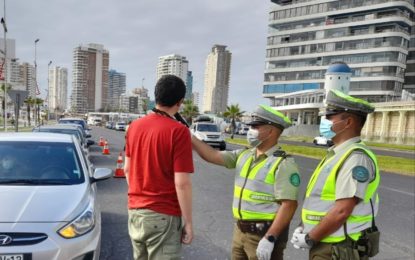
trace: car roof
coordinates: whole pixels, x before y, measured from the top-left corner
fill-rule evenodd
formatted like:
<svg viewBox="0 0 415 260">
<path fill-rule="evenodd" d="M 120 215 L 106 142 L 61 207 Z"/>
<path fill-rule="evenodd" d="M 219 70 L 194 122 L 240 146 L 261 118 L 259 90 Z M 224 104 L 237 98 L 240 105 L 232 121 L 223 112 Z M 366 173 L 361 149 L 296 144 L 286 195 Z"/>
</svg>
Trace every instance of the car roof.
<svg viewBox="0 0 415 260">
<path fill-rule="evenodd" d="M 64 120 L 77 120 L 86 121 L 84 119 L 80 118 L 63 118 L 59 119 L 59 121 Z"/>
<path fill-rule="evenodd" d="M 52 133 L 30 132 L 27 132 L 19 133 L 14 132 L 12 133 L 0 133 L 0 142 L 8 141 L 29 142 L 55 142 L 72 143 L 75 137 L 71 135 L 66 134 Z"/>
<path fill-rule="evenodd" d="M 77 124 L 57 124 L 53 125 L 45 125 L 37 127 L 37 128 L 42 129 L 69 129 L 80 130 L 81 128 L 81 126 Z"/>
</svg>

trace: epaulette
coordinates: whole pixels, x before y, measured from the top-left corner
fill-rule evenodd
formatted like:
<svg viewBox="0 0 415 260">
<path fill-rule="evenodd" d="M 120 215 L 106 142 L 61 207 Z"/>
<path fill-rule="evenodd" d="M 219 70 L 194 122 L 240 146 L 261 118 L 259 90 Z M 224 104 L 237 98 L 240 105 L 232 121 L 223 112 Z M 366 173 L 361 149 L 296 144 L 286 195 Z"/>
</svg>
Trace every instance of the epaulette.
<svg viewBox="0 0 415 260">
<path fill-rule="evenodd" d="M 289 156 L 291 156 L 284 151 L 282 150 L 276 150 L 273 154 L 273 156 L 277 157 L 281 157 L 285 158 Z"/>
</svg>

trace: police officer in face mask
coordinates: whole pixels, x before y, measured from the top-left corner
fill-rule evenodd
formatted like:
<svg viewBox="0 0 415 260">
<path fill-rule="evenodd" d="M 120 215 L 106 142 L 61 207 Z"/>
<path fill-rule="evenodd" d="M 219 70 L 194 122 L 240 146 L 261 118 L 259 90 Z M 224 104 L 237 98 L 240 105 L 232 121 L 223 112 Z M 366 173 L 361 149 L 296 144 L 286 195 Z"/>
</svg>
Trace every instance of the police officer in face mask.
<svg viewBox="0 0 415 260">
<path fill-rule="evenodd" d="M 298 168 L 293 158 L 286 155 L 278 145 L 278 140 L 283 130 L 291 125 L 291 121 L 280 112 L 268 106 L 260 105 L 253 114 L 252 121 L 247 124 L 251 126 L 247 135 L 247 140 L 253 148 L 230 151 L 218 151 L 192 136 L 193 147 L 204 160 L 219 165 L 236 169 L 233 205 L 232 209 L 235 220 L 232 249 L 232 259 L 258 259 L 262 260 L 277 259 L 283 259 L 283 254 L 288 238 L 288 231 L 290 222 L 297 207 L 298 188 L 300 184 L 300 177 Z"/>
<path fill-rule="evenodd" d="M 316 168 L 307 187 L 302 212 L 302 225 L 295 230 L 291 240 L 295 248 L 310 249 L 310 259 L 321 259 L 360 260 L 376 255 L 379 247 L 379 233 L 375 225 L 375 218 L 377 214 L 379 200 L 377 190 L 380 180 L 379 170 L 375 154 L 360 140 L 360 134 L 366 120 L 367 114 L 374 111 L 373 106 L 364 100 L 352 97 L 336 90 L 330 90 L 327 95 L 325 111 L 321 114 L 326 117 L 321 119 L 320 134 L 333 140 L 334 146 L 328 149 L 327 154 Z"/>
</svg>

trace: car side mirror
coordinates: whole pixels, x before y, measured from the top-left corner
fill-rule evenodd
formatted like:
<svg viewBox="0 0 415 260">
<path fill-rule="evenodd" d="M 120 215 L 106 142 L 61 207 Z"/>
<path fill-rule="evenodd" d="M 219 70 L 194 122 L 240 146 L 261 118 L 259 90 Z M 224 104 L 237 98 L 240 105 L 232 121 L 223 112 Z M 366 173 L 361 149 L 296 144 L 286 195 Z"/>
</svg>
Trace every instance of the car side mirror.
<svg viewBox="0 0 415 260">
<path fill-rule="evenodd" d="M 93 136 L 90 134 L 86 134 L 85 138 L 86 137 L 87 138 L 91 138 Z"/>
<path fill-rule="evenodd" d="M 88 147 L 95 144 L 95 141 L 93 140 L 88 139 L 87 142 L 87 147 Z"/>
<path fill-rule="evenodd" d="M 108 168 L 97 168 L 94 170 L 93 177 L 91 177 L 91 183 L 98 182 L 96 181 L 101 181 L 110 178 L 112 175 L 112 170 Z"/>
</svg>

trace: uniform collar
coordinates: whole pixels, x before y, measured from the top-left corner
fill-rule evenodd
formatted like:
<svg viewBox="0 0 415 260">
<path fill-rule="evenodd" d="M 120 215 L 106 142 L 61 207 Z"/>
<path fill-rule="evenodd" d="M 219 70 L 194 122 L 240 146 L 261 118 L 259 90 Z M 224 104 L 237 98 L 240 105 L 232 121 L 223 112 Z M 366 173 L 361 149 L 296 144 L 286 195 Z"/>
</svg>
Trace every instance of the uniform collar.
<svg viewBox="0 0 415 260">
<path fill-rule="evenodd" d="M 328 154 L 331 155 L 337 154 L 342 152 L 347 149 L 353 144 L 359 142 L 360 142 L 361 139 L 360 136 L 356 136 L 356 137 L 351 138 L 344 142 L 338 146 L 334 146 L 329 148 L 328 150 Z"/>
<path fill-rule="evenodd" d="M 272 156 L 274 152 L 281 149 L 281 147 L 277 144 L 275 145 L 266 151 L 263 155 L 265 155 L 267 157 Z M 253 148 L 252 150 L 254 158 L 256 159 L 256 148 Z"/>
</svg>

